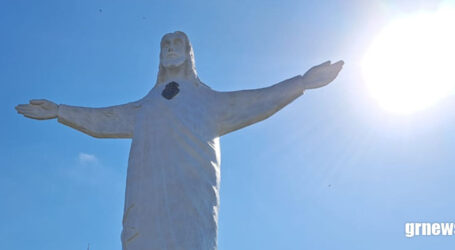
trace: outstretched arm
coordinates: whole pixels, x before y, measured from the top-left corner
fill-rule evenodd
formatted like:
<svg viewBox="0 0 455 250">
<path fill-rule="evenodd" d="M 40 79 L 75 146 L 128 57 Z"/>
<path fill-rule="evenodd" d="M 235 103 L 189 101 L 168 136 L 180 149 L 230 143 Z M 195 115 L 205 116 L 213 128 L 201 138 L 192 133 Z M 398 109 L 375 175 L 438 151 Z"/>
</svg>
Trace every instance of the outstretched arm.
<svg viewBox="0 0 455 250">
<path fill-rule="evenodd" d="M 303 94 L 304 90 L 322 87 L 334 80 L 342 68 L 343 60 L 333 64 L 329 61 L 313 67 L 302 76 L 300 75 L 266 88 L 228 92 L 218 92 L 216 97 L 218 102 L 217 115 L 218 132 L 220 136 L 252 124 L 263 120 L 269 117 L 288 104 Z"/>
<path fill-rule="evenodd" d="M 29 104 L 23 104 L 16 106 L 17 112 L 29 118 L 41 120 L 57 118 L 59 122 L 69 126 L 94 137 L 101 138 L 131 138 L 133 134 L 134 124 L 134 119 L 136 111 L 139 106 L 137 102 L 103 108 L 89 108 L 63 105 L 59 105 L 47 100 L 31 100 Z"/>
</svg>

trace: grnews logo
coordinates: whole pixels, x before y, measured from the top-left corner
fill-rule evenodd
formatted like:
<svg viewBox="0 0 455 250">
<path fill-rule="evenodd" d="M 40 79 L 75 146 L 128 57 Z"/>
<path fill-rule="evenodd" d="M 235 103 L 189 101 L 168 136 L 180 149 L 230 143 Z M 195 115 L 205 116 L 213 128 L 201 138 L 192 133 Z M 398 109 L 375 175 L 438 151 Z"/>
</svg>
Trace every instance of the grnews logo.
<svg viewBox="0 0 455 250">
<path fill-rule="evenodd" d="M 410 238 L 416 236 L 436 236 L 441 235 L 446 236 L 450 236 L 454 235 L 454 223 L 416 223 L 412 222 L 414 223 L 405 223 L 405 233 L 406 237 Z"/>
</svg>

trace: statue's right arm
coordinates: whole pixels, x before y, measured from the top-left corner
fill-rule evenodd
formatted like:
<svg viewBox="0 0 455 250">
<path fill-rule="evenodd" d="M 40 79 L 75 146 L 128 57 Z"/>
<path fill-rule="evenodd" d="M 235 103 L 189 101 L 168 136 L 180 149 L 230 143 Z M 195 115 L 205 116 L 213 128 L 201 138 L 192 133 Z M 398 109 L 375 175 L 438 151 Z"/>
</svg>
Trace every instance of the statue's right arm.
<svg viewBox="0 0 455 250">
<path fill-rule="evenodd" d="M 341 70 L 344 63 L 343 61 L 339 61 L 333 64 L 328 61 L 310 69 L 303 75 L 299 75 L 276 84 L 272 86 L 263 88 L 228 92 L 216 92 L 215 103 L 216 116 L 218 135 L 223 135 L 263 120 L 269 117 L 284 107 L 303 94 L 305 90 L 323 87 L 333 81 Z"/>
<path fill-rule="evenodd" d="M 26 117 L 40 120 L 57 118 L 59 122 L 66 125 L 97 138 L 130 138 L 133 136 L 134 124 L 134 119 L 139 106 L 138 102 L 134 102 L 120 105 L 102 108 L 92 108 L 71 106 L 63 104 L 59 105 L 47 100 L 31 100 L 29 104 L 22 104 L 15 107 L 18 112 Z"/>
</svg>

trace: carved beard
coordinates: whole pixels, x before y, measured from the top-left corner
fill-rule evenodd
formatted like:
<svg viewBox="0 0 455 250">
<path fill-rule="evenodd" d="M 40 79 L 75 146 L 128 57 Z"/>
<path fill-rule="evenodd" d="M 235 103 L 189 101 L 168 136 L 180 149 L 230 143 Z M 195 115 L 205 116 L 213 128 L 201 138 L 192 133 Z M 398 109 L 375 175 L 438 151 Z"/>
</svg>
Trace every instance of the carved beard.
<svg viewBox="0 0 455 250">
<path fill-rule="evenodd" d="M 184 65 L 184 64 L 186 60 L 186 56 L 180 56 L 182 57 L 172 58 L 173 59 L 166 58 L 161 60 L 161 65 L 162 63 L 163 67 L 173 69 L 171 68 L 176 68 L 181 66 Z"/>
</svg>

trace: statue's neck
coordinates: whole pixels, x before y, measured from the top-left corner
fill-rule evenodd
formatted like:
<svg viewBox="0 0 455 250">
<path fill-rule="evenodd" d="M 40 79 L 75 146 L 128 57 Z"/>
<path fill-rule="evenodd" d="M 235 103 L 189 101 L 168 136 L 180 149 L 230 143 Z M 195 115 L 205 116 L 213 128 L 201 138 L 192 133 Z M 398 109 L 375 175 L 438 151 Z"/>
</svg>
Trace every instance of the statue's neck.
<svg viewBox="0 0 455 250">
<path fill-rule="evenodd" d="M 160 84 L 165 84 L 173 81 L 179 83 L 190 82 L 194 82 L 195 79 L 194 79 L 190 77 L 178 75 L 168 75 L 163 78 L 161 82 L 157 83 Z"/>
<path fill-rule="evenodd" d="M 189 73 L 187 69 L 186 71 L 183 63 L 182 65 L 181 65 L 177 67 L 168 67 L 163 69 L 163 72 L 161 72 L 161 78 L 160 76 L 158 80 L 159 80 L 158 85 L 168 83 L 172 81 L 179 82 L 196 82 L 197 80 L 195 75 Z"/>
<path fill-rule="evenodd" d="M 172 67 L 166 68 L 166 71 L 165 78 L 172 79 L 183 79 L 187 77 L 184 69 L 183 64 L 177 67 Z"/>
</svg>

